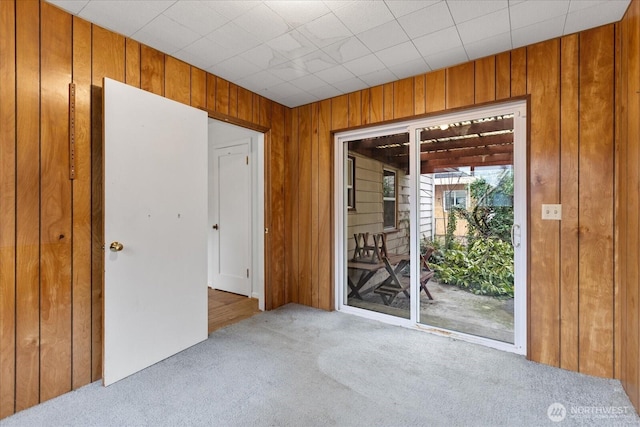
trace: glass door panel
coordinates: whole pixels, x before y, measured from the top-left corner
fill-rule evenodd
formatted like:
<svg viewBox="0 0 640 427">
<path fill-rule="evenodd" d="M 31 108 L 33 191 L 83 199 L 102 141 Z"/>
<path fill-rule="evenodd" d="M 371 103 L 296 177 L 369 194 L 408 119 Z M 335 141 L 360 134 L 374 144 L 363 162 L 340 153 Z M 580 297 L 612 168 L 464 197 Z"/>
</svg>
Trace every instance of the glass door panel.
<svg viewBox="0 0 640 427">
<path fill-rule="evenodd" d="M 514 217 L 514 137 L 513 114 L 509 114 L 419 128 L 415 133 L 420 145 L 419 214 L 420 252 L 421 256 L 419 322 L 430 326 L 514 344 L 514 251 L 512 240 Z"/>
<path fill-rule="evenodd" d="M 409 133 L 396 134 L 344 142 L 344 198 L 346 229 L 344 240 L 346 274 L 343 299 L 346 305 L 408 319 L 410 315 L 410 228 L 411 220 L 409 200 L 410 194 L 409 155 Z"/>
</svg>

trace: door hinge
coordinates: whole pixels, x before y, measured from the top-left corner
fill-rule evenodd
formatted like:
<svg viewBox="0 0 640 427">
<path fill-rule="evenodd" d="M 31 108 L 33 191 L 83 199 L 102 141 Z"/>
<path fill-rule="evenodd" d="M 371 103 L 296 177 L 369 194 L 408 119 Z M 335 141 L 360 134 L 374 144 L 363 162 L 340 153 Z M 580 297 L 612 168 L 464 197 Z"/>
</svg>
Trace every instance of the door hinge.
<svg viewBox="0 0 640 427">
<path fill-rule="evenodd" d="M 249 162 L 249 158 L 250 157 L 246 156 L 246 163 L 248 166 Z"/>
<path fill-rule="evenodd" d="M 247 278 L 249 278 L 249 269 L 245 270 L 247 271 Z"/>
</svg>

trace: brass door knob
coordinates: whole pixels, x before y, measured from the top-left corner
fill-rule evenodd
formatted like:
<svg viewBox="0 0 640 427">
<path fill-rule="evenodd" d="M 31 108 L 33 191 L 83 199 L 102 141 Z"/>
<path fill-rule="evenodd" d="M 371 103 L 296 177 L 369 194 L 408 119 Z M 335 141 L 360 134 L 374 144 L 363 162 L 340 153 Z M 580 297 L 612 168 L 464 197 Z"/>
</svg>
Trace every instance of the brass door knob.
<svg viewBox="0 0 640 427">
<path fill-rule="evenodd" d="M 112 242 L 110 245 L 110 249 L 113 253 L 114 252 L 122 251 L 124 247 L 123 244 L 120 243 L 116 241 L 117 242 Z"/>
</svg>

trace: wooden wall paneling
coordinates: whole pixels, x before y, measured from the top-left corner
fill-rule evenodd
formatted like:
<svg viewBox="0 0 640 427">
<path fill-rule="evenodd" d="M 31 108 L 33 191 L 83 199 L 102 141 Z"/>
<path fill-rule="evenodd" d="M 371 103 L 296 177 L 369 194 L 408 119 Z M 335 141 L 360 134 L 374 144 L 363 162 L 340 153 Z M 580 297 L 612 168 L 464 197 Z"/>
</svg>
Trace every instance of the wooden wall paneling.
<svg viewBox="0 0 640 427">
<path fill-rule="evenodd" d="M 627 148 L 628 152 L 627 163 L 627 185 L 629 190 L 626 202 L 627 211 L 633 213 L 627 217 L 627 244 L 625 254 L 627 288 L 626 289 L 626 347 L 624 353 L 626 357 L 625 366 L 625 377 L 626 390 L 631 400 L 635 404 L 636 408 L 640 408 L 640 370 L 638 364 L 640 357 L 640 307 L 639 303 L 640 293 L 640 275 L 638 259 L 640 258 L 640 230 L 639 217 L 636 213 L 640 208 L 640 194 L 638 189 L 640 185 L 640 124 L 637 119 L 640 115 L 640 98 L 637 93 L 640 89 L 640 56 L 636 53 L 640 51 L 640 1 L 634 0 L 631 4 L 625 19 L 627 27 L 626 49 L 627 69 L 626 118 Z"/>
<path fill-rule="evenodd" d="M 348 127 L 348 113 L 349 109 L 348 102 L 348 95 L 342 95 L 337 97 L 331 98 L 332 108 L 331 107 L 332 117 L 331 128 L 335 130 L 338 129 L 344 129 Z"/>
<path fill-rule="evenodd" d="M 229 115 L 233 117 L 238 117 L 238 86 L 230 82 L 229 87 Z"/>
<path fill-rule="evenodd" d="M 370 123 L 376 123 L 380 122 L 384 120 L 384 90 L 383 86 L 377 86 L 370 88 Z M 332 105 L 332 115 L 334 115 L 333 109 L 335 108 L 335 105 Z M 332 129 L 336 129 L 335 125 Z"/>
<path fill-rule="evenodd" d="M 393 82 L 394 91 L 393 104 L 394 117 L 395 119 L 407 117 L 414 115 L 414 80 L 412 77 Z"/>
<path fill-rule="evenodd" d="M 141 84 L 141 52 L 140 43 L 127 37 L 125 44 L 125 83 L 131 86 L 140 88 Z"/>
<path fill-rule="evenodd" d="M 299 134 L 298 130 L 299 120 L 299 108 L 294 108 L 286 112 L 285 117 L 286 127 L 288 134 L 288 138 L 286 146 L 286 160 L 285 164 L 286 184 L 286 190 L 285 223 L 289 225 L 286 230 L 286 271 L 287 273 L 286 302 L 298 302 L 299 298 L 299 229 L 299 209 L 300 197 L 299 172 Z"/>
<path fill-rule="evenodd" d="M 165 63 L 165 54 L 157 50 L 145 45 L 141 45 L 141 87 L 142 89 L 164 97 Z"/>
<path fill-rule="evenodd" d="M 362 97 L 360 91 L 356 91 L 348 94 L 348 127 L 354 127 L 362 125 Z"/>
<path fill-rule="evenodd" d="M 103 194 L 102 117 L 102 92 L 103 78 L 108 77 L 121 82 L 124 82 L 125 58 L 125 40 L 123 36 L 101 28 L 92 24 L 92 75 L 91 84 L 92 88 L 91 103 L 91 137 L 92 233 L 92 382 L 102 378 L 102 303 L 104 260 L 103 248 L 104 244 Z M 142 70 L 141 81 L 149 80 L 145 73 L 156 72 L 143 66 Z"/>
<path fill-rule="evenodd" d="M 190 106 L 191 100 L 191 66 L 186 63 L 167 55 L 165 57 L 165 67 L 164 90 L 165 97 Z"/>
<path fill-rule="evenodd" d="M 316 102 L 311 104 L 311 161 L 310 165 L 311 171 L 311 227 L 310 231 L 311 255 L 311 306 L 315 307 L 319 307 L 319 242 L 319 180 L 319 134 L 318 136 L 319 120 L 319 103 Z M 357 108 L 359 112 L 361 108 Z"/>
<path fill-rule="evenodd" d="M 426 113 L 441 111 L 446 108 L 446 72 L 443 68 L 442 70 L 434 71 L 426 74 L 425 78 L 426 80 Z"/>
<path fill-rule="evenodd" d="M 362 99 L 361 106 L 361 110 L 362 124 L 364 125 L 369 124 L 371 120 L 370 115 L 371 93 L 370 89 L 369 88 L 361 90 L 361 94 Z"/>
<path fill-rule="evenodd" d="M 202 70 L 198 68 L 192 66 L 190 67 L 191 75 L 191 84 L 190 105 L 195 108 L 206 109 L 206 73 Z"/>
<path fill-rule="evenodd" d="M 271 242 L 269 256 L 272 261 L 270 266 L 271 278 L 271 293 L 270 291 L 272 304 L 270 308 L 276 308 L 285 304 L 285 289 L 286 283 L 284 267 L 284 263 L 278 260 L 285 260 L 285 228 L 284 224 L 285 208 L 285 107 L 275 104 L 273 111 L 270 145 L 270 180 L 271 184 L 270 197 L 270 211 L 271 211 L 268 238 Z"/>
<path fill-rule="evenodd" d="M 222 114 L 229 115 L 229 82 L 219 77 L 216 77 L 216 94 L 215 111 Z"/>
<path fill-rule="evenodd" d="M 475 66 L 474 62 L 468 62 L 457 66 L 446 68 L 446 108 L 448 109 L 474 105 L 474 92 Z"/>
<path fill-rule="evenodd" d="M 508 99 L 511 95 L 511 52 L 505 52 L 497 55 L 495 64 L 496 68 L 496 77 L 495 81 L 496 87 L 496 99 Z"/>
<path fill-rule="evenodd" d="M 266 98 L 259 96 L 259 113 L 260 115 L 258 123 L 262 126 L 269 128 L 271 127 L 272 106 L 274 103 Z"/>
<path fill-rule="evenodd" d="M 17 246 L 16 263 L 16 359 L 15 409 L 19 411 L 39 403 L 40 365 L 39 361 L 40 331 L 40 282 L 40 232 L 40 173 L 39 169 L 40 151 L 40 96 L 40 39 L 39 0 L 16 1 L 16 79 L 17 101 L 16 110 L 17 132 L 17 159 L 16 242 Z"/>
<path fill-rule="evenodd" d="M 527 95 L 527 78 L 528 80 L 527 71 L 528 73 L 527 64 L 527 47 L 520 47 L 522 48 L 515 49 L 511 51 L 511 96 L 513 97 Z"/>
<path fill-rule="evenodd" d="M 212 112 L 216 110 L 216 82 L 217 84 L 216 76 L 206 72 L 206 83 L 207 81 L 206 88 L 207 91 L 206 96 L 206 109 Z"/>
<path fill-rule="evenodd" d="M 238 86 L 238 119 L 244 120 L 248 122 L 252 120 L 253 114 L 253 110 L 252 93 L 246 89 Z"/>
<path fill-rule="evenodd" d="M 614 312 L 613 226 L 614 196 L 613 192 L 614 170 L 614 33 L 613 24 L 580 33 L 580 49 L 590 53 L 580 56 L 580 151 L 579 155 L 580 169 L 579 177 L 580 231 L 579 273 L 580 277 L 579 299 L 580 371 L 587 374 L 605 377 L 613 377 L 613 334 Z"/>
<path fill-rule="evenodd" d="M 72 356 L 72 388 L 76 389 L 91 382 L 91 317 L 92 313 L 91 290 L 91 152 L 91 24 L 79 18 L 73 17 L 73 63 L 72 74 L 76 89 L 75 118 L 75 178 L 72 182 L 73 239 L 72 268 L 72 299 L 73 303 L 72 334 L 73 339 Z"/>
<path fill-rule="evenodd" d="M 252 105 L 253 115 L 252 122 L 255 123 L 260 123 L 260 96 L 256 94 L 252 94 Z"/>
<path fill-rule="evenodd" d="M 40 401 L 48 400 L 71 390 L 72 312 L 71 288 L 72 214 L 71 184 L 69 168 L 69 127 L 60 125 L 69 121 L 69 86 L 72 68 L 72 22 L 71 15 L 44 1 L 41 5 L 41 68 L 47 71 L 41 74 L 41 88 L 40 189 L 40 301 Z"/>
<path fill-rule="evenodd" d="M 621 197 L 619 176 L 620 174 L 620 162 L 621 128 L 620 124 L 621 118 L 622 79 L 621 66 L 622 63 L 621 52 L 622 45 L 621 40 L 621 26 L 619 22 L 615 26 L 615 64 L 614 68 L 615 72 L 615 110 L 614 163 L 614 265 L 614 324 L 613 328 L 614 334 L 614 378 L 621 379 L 622 353 L 621 337 L 622 321 L 622 302 L 621 297 L 623 293 L 623 289 L 621 285 L 621 276 L 620 272 L 622 268 L 620 260 L 620 205 Z"/>
<path fill-rule="evenodd" d="M 16 129 L 15 125 L 16 113 L 16 82 L 15 68 L 16 64 L 15 11 L 15 1 L 0 1 L 0 173 L 0 296 L 0 364 L 0 419 L 14 414 L 16 353 L 15 319 L 16 307 L 16 239 Z"/>
<path fill-rule="evenodd" d="M 475 61 L 475 103 L 482 103 L 496 100 L 496 56 L 489 56 Z"/>
<path fill-rule="evenodd" d="M 263 217 L 265 230 L 271 227 L 271 213 L 273 197 L 272 192 L 272 177 L 271 166 L 272 146 L 271 129 L 263 134 L 264 152 L 264 204 L 263 208 L 264 218 Z M 271 253 L 272 241 L 272 237 L 265 233 L 264 238 L 264 251 L 265 257 L 263 266 L 264 270 L 264 304 L 265 310 L 272 310 L 273 304 L 274 284 L 272 280 L 272 268 L 273 262 L 272 258 L 267 255 Z"/>
<path fill-rule="evenodd" d="M 313 302 L 312 299 L 311 279 L 312 270 L 311 250 L 312 218 L 312 196 L 311 192 L 312 186 L 312 172 L 311 121 L 311 105 L 306 105 L 298 108 L 299 114 L 299 162 L 298 166 L 299 188 L 299 218 L 298 222 L 299 236 L 298 254 L 299 258 L 299 272 L 298 303 L 311 306 Z"/>
<path fill-rule="evenodd" d="M 330 310 L 334 308 L 334 294 L 332 261 L 333 253 L 331 242 L 326 236 L 333 236 L 332 218 L 333 172 L 332 155 L 333 139 L 330 132 L 331 124 L 331 100 L 324 100 L 319 103 L 318 120 L 318 144 L 319 148 L 318 155 L 319 168 L 318 179 L 319 210 L 318 219 L 319 253 L 318 261 L 319 289 L 319 296 L 318 307 L 325 310 Z"/>
<path fill-rule="evenodd" d="M 578 292 L 579 280 L 578 271 L 579 241 L 578 234 L 579 221 L 578 185 L 579 135 L 578 122 L 579 100 L 579 42 L 577 34 L 561 38 L 561 134 L 560 157 L 560 202 L 562 206 L 562 220 L 560 224 L 561 241 L 560 256 L 560 311 L 561 315 L 560 328 L 560 367 L 578 372 Z"/>
<path fill-rule="evenodd" d="M 529 179 L 530 195 L 530 221 L 529 256 L 530 260 L 529 277 L 529 356 L 532 360 L 553 366 L 559 366 L 559 247 L 559 223 L 555 221 L 542 221 L 540 215 L 542 203 L 559 203 L 559 138 L 560 134 L 559 63 L 559 40 L 555 39 L 528 47 L 527 52 L 527 87 L 531 95 L 530 146 L 530 175 Z M 512 72 L 512 78 L 520 78 Z"/>
<path fill-rule="evenodd" d="M 426 75 L 422 74 L 414 77 L 414 113 L 417 115 L 426 114 Z"/>
<path fill-rule="evenodd" d="M 394 102 L 393 100 L 394 96 L 394 87 L 393 83 L 388 83 L 383 85 L 383 118 L 385 121 L 394 119 L 394 110 L 393 112 Z"/>
</svg>

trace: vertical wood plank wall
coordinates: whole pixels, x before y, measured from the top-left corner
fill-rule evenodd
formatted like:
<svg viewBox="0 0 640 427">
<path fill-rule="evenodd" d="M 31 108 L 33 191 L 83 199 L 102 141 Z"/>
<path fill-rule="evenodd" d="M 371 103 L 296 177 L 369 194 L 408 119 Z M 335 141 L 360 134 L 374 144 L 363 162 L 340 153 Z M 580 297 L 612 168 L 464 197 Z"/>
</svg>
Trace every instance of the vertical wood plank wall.
<svg viewBox="0 0 640 427">
<path fill-rule="evenodd" d="M 208 111 L 219 118 L 267 131 L 265 152 L 268 174 L 265 178 L 269 216 L 265 226 L 270 228 L 266 243 L 270 254 L 269 286 L 266 290 L 266 309 L 274 308 L 287 303 L 284 274 L 285 200 L 285 140 L 291 113 L 289 109 L 153 49 L 75 17 L 47 3 L 36 0 L 1 0 L 0 5 L 0 419 L 101 378 L 102 342 L 102 147 L 102 78 L 108 77 Z M 69 85 L 73 81 L 76 85 L 75 144 L 76 178 L 69 179 Z"/>
<path fill-rule="evenodd" d="M 286 146 L 289 171 L 286 175 L 286 218 L 293 228 L 287 228 L 286 265 L 287 288 L 291 301 L 325 309 L 333 308 L 333 279 L 325 274 L 332 269 L 324 260 L 332 258 L 332 235 L 317 228 L 313 219 L 331 215 L 331 203 L 316 203 L 319 189 L 330 188 L 332 175 L 316 173 L 332 169 L 332 158 L 316 154 L 333 150 L 332 131 L 465 107 L 527 95 L 530 103 L 529 178 L 530 199 L 529 272 L 529 357 L 535 361 L 598 376 L 611 377 L 619 374 L 614 358 L 614 289 L 614 182 L 615 57 L 616 25 L 606 26 L 368 89 L 293 109 L 288 127 L 292 141 Z M 541 221 L 541 203 L 563 203 L 563 222 Z M 330 120 L 326 128 L 314 117 L 325 110 Z M 316 242 L 318 247 L 309 248 L 309 244 Z"/>
<path fill-rule="evenodd" d="M 617 268 L 619 279 L 619 293 L 618 298 L 620 310 L 619 326 L 621 339 L 620 346 L 620 379 L 631 401 L 636 409 L 640 409 L 640 371 L 638 362 L 640 354 L 640 308 L 639 304 L 640 290 L 639 258 L 640 250 L 640 232 L 638 215 L 640 204 L 640 53 L 640 0 L 633 0 L 619 27 L 620 43 L 618 47 L 620 52 L 619 72 L 617 76 L 619 80 L 617 96 L 617 130 L 618 148 L 617 157 L 618 223 L 616 236 Z"/>
</svg>

